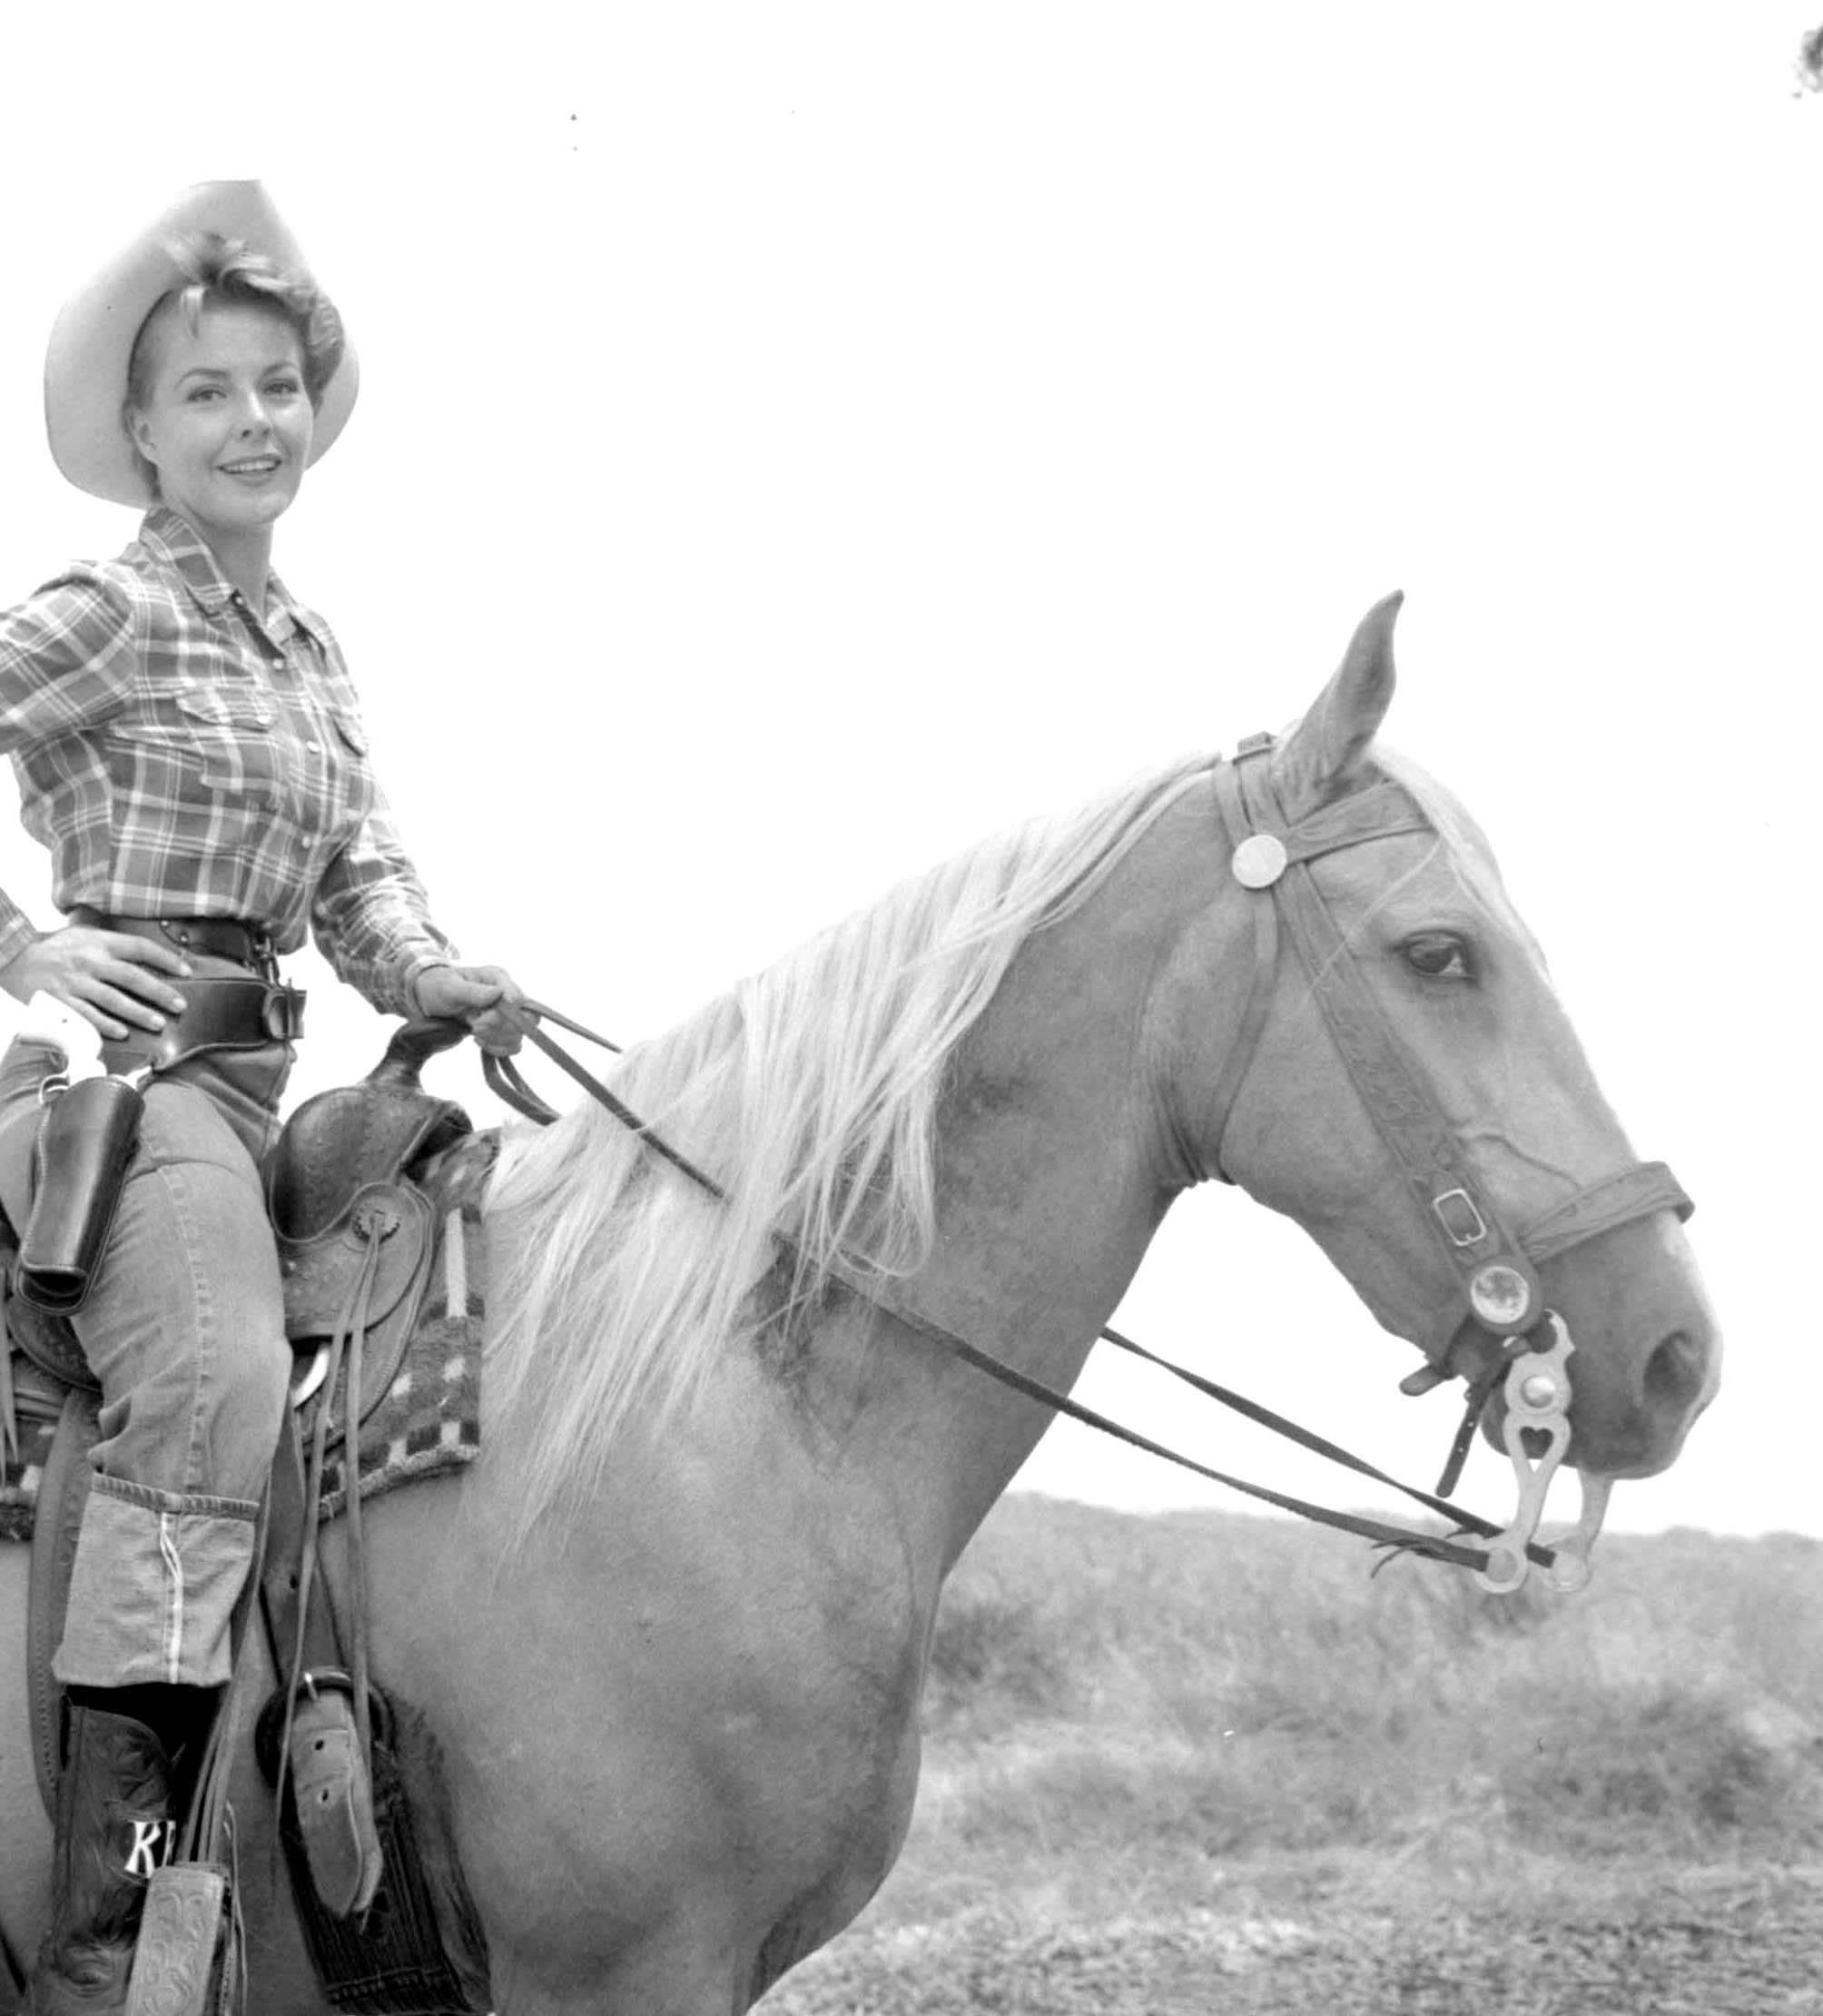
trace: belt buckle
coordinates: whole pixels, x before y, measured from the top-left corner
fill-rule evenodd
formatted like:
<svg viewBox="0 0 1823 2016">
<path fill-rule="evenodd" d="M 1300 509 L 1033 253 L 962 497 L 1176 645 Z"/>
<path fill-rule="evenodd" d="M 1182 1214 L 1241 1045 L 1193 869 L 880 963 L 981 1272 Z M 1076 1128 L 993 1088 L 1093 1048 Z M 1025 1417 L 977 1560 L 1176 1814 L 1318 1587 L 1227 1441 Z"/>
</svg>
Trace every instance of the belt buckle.
<svg viewBox="0 0 1823 2016">
<path fill-rule="evenodd" d="M 303 1031 L 304 991 L 281 983 L 275 983 L 268 985 L 261 1019 L 270 1040 L 290 1043 L 301 1040 Z"/>
</svg>

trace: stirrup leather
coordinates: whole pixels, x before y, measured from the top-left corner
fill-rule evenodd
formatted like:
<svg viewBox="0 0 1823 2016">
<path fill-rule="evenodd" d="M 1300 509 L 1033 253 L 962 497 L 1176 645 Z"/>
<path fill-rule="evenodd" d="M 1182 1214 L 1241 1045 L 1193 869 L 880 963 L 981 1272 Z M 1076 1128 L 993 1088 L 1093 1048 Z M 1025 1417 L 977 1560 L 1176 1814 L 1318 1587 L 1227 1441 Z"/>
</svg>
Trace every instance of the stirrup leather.
<svg viewBox="0 0 1823 2016">
<path fill-rule="evenodd" d="M 294 1706 L 288 1749 L 288 1768 L 301 1839 L 316 1892 L 326 1909 L 341 1918 L 365 1912 L 376 1894 L 383 1873 L 383 1856 L 375 1823 L 372 1783 L 345 1677 L 306 1674 L 303 1694 Z"/>
</svg>

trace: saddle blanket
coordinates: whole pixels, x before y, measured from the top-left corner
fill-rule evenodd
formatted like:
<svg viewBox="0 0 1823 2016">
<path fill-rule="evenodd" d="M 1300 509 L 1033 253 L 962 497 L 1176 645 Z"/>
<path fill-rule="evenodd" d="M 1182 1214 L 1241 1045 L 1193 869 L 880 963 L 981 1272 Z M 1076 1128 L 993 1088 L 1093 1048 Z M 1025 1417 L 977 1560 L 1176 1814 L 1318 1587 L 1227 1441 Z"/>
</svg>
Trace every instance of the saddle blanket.
<svg viewBox="0 0 1823 2016">
<path fill-rule="evenodd" d="M 473 1459 L 479 1450 L 480 1362 L 484 1309 L 480 1181 L 458 1181 L 432 1189 L 439 1208 L 430 1276 L 417 1323 L 391 1386 L 360 1427 L 360 1486 L 363 1500 L 417 1478 L 458 1468 Z M 54 1423 L 21 1420 L 19 1449 L 8 1452 L 0 1477 L 0 1541 L 29 1541 Z M 326 1456 L 322 1498 L 325 1517 L 333 1517 L 346 1507 L 346 1450 L 338 1440 Z M 306 1400 L 301 1424 L 308 1452 L 323 1395 Z"/>
</svg>

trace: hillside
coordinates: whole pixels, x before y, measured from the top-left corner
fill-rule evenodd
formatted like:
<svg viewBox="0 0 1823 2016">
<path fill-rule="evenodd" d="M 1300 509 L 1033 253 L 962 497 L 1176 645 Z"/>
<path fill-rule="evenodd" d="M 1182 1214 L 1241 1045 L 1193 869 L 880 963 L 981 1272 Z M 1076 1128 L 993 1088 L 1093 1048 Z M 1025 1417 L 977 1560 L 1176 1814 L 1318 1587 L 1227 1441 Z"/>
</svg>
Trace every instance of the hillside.
<svg viewBox="0 0 1823 2016">
<path fill-rule="evenodd" d="M 859 1925 L 767 1998 L 767 2016 L 890 2016 L 967 2010 L 1142 2011 L 1351 2010 L 1749 2012 L 1823 2008 L 1823 1544 L 1782 1536 L 1745 1542 L 1689 1532 L 1603 1539 L 1593 1585 L 1579 1596 L 1485 1596 L 1466 1576 L 1406 1558 L 1374 1567 L 1365 1548 L 1287 1522 L 1209 1513 L 1137 1517 L 1025 1496 L 1000 1506 L 953 1577 L 938 1626 L 919 1812 L 901 1865 Z"/>
</svg>

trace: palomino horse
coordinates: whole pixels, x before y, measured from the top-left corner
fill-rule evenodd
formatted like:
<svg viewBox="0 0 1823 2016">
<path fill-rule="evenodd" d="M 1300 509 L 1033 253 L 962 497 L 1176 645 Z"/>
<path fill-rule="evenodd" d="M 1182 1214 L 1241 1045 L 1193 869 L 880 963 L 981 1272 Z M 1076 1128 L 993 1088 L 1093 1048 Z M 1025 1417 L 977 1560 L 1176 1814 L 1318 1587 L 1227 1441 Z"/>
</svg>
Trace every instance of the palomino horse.
<svg viewBox="0 0 1823 2016">
<path fill-rule="evenodd" d="M 1312 982 L 1282 959 L 1255 985 L 1256 918 L 1218 802 L 1218 766 L 1186 762 L 1074 815 L 984 844 L 840 926 L 624 1061 L 616 1089 L 729 1191 L 724 1203 L 688 1182 L 587 1102 L 547 1131 L 510 1130 L 487 1209 L 491 1263 L 484 1454 L 463 1472 L 378 1499 L 368 1518 L 375 1677 L 423 1712 L 440 1748 L 454 1833 L 488 1935 L 499 2016 L 730 2016 L 847 1923 L 887 1875 L 912 1811 L 926 1657 L 944 1576 L 1050 1418 L 931 1344 L 934 1323 L 1067 1388 L 1176 1194 L 1217 1171 L 1306 1226 L 1384 1327 L 1440 1356 L 1437 1237 L 1344 1065 Z M 1391 600 L 1365 618 L 1336 677 L 1266 760 L 1287 828 L 1343 822 L 1364 793 L 1405 807 L 1392 831 L 1321 854 L 1310 870 L 1372 996 L 1466 1151 L 1486 1206 L 1522 1228 L 1554 1221 L 1634 1166 L 1474 826 L 1437 786 L 1372 746 L 1393 688 Z M 1669 1465 L 1715 1387 L 1720 1347 L 1673 1211 L 1642 1203 L 1540 1260 L 1543 1296 L 1576 1341 L 1569 1460 L 1586 1473 L 1640 1477 Z M 254 2009 L 267 2016 L 321 2011 L 265 1841 L 266 1799 L 247 1776 L 239 1788 Z M 30 1953 L 43 1921 L 47 1853 L 16 1656 L 5 1718 L 0 1923 L 15 1953 Z M 23 1549 L 0 1566 L 22 1645 Z"/>
</svg>

